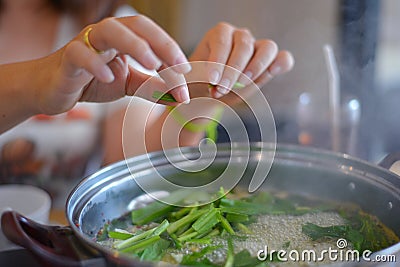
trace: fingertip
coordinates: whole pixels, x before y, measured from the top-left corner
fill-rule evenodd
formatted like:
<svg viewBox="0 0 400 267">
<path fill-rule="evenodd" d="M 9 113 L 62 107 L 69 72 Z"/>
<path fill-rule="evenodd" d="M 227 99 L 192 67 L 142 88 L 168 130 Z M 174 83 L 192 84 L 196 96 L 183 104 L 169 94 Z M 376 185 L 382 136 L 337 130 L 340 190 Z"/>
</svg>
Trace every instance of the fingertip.
<svg viewBox="0 0 400 267">
<path fill-rule="evenodd" d="M 115 77 L 113 73 L 110 68 L 106 65 L 104 65 L 100 70 L 100 71 L 97 78 L 102 82 L 106 83 L 110 83 L 114 81 Z"/>
<path fill-rule="evenodd" d="M 295 60 L 291 52 L 284 50 L 282 51 L 280 51 L 278 57 L 278 61 L 282 67 L 283 74 L 284 73 L 289 71 L 294 67 L 295 61 Z"/>
<path fill-rule="evenodd" d="M 191 65 L 190 64 L 184 55 L 180 55 L 175 61 L 175 66 L 174 64 L 173 69 L 177 72 L 181 74 L 185 74 L 191 71 L 192 69 Z"/>
<path fill-rule="evenodd" d="M 249 85 L 252 81 L 253 74 L 252 71 L 248 70 L 246 71 L 240 75 L 238 82 L 238 83 L 243 85 L 243 87 L 245 87 Z"/>
<path fill-rule="evenodd" d="M 217 99 L 222 97 L 225 96 L 216 90 L 213 92 L 214 98 L 216 98 Z"/>
<path fill-rule="evenodd" d="M 184 104 L 189 104 L 190 102 L 190 98 L 189 91 L 187 86 L 183 86 L 181 87 L 185 87 L 180 90 L 181 100 L 181 102 Z"/>
<path fill-rule="evenodd" d="M 217 69 L 213 69 L 209 71 L 209 80 L 210 84 L 214 85 L 218 84 L 219 80 L 220 80 L 220 76 L 221 76 L 219 71 Z"/>
<path fill-rule="evenodd" d="M 216 87 L 216 89 L 220 94 L 225 95 L 229 93 L 230 92 L 231 82 L 228 78 L 222 78 L 220 82 Z"/>
<path fill-rule="evenodd" d="M 142 61 L 139 63 L 142 63 L 143 66 L 148 69 L 158 69 L 162 66 L 162 62 L 155 56 L 155 54 L 150 51 L 146 51 L 143 55 L 142 57 Z"/>
<path fill-rule="evenodd" d="M 190 102 L 190 97 L 188 87 L 185 85 L 181 85 L 183 86 L 180 86 L 171 91 L 171 93 L 178 103 L 179 102 L 185 104 L 189 104 Z"/>
<path fill-rule="evenodd" d="M 283 73 L 282 68 L 280 65 L 276 64 L 275 64 L 271 66 L 269 70 L 269 72 L 272 76 L 276 76 Z"/>
<path fill-rule="evenodd" d="M 107 50 L 103 53 L 98 55 L 102 58 L 103 61 L 107 63 L 109 62 L 116 57 L 117 53 L 117 50 L 113 48 Z"/>
</svg>

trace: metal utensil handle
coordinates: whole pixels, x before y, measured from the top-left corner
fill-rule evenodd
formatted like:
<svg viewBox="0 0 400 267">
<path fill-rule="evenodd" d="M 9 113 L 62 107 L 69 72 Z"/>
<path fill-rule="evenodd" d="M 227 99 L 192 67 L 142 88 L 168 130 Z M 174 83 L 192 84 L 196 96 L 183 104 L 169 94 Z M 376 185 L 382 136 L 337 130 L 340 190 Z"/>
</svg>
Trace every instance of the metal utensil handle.
<svg viewBox="0 0 400 267">
<path fill-rule="evenodd" d="M 29 219 L 14 211 L 6 211 L 2 214 L 1 221 L 1 227 L 6 237 L 11 241 L 29 250 L 38 260 L 44 266 L 54 266 L 65 267 L 69 266 L 73 267 L 78 266 L 96 266 L 103 265 L 98 260 L 94 261 L 86 260 L 83 265 L 82 259 L 90 259 L 95 257 L 99 258 L 99 253 L 91 250 L 80 243 L 74 235 L 71 227 L 59 226 L 50 226 L 37 223 Z"/>
</svg>

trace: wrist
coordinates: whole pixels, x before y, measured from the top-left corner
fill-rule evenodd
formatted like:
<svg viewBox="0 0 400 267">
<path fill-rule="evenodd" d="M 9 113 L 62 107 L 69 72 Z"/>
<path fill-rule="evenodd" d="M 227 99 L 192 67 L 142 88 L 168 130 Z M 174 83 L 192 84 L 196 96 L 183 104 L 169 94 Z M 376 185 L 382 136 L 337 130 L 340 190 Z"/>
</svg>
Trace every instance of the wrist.
<svg viewBox="0 0 400 267">
<path fill-rule="evenodd" d="M 1 74 L 4 78 L 0 80 L 0 98 L 2 102 L 0 106 L 0 117 L 1 121 L 0 126 L 0 133 L 5 131 L 22 122 L 32 116 L 38 114 L 37 103 L 36 76 L 37 72 L 33 62 L 29 62 L 8 64 L 0 66 L 0 70 Z"/>
</svg>

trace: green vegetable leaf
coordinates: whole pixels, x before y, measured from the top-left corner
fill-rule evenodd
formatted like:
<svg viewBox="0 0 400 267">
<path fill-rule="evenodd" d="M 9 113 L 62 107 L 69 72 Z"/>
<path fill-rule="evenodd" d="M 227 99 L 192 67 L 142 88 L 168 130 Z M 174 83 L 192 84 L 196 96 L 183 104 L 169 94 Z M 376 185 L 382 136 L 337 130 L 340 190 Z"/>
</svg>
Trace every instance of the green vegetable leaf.
<svg viewBox="0 0 400 267">
<path fill-rule="evenodd" d="M 244 215 L 252 215 L 261 214 L 265 213 L 266 208 L 265 204 L 252 203 L 243 201 L 242 200 L 226 199 L 222 199 L 221 198 L 219 207 L 221 208 L 221 212 L 226 213 L 230 213 Z"/>
<path fill-rule="evenodd" d="M 131 213 L 131 217 L 133 224 L 140 225 L 141 225 L 161 219 L 167 216 L 168 212 L 172 211 L 175 207 L 158 201 L 155 201 L 144 207 L 139 209 L 133 210 Z"/>
<path fill-rule="evenodd" d="M 315 224 L 310 223 L 306 223 L 306 224 L 302 226 L 302 232 L 309 236 L 312 240 L 316 240 L 321 239 L 326 237 L 339 238 L 345 238 L 346 234 L 350 229 L 351 228 L 347 225 L 339 225 L 324 227 L 319 226 Z"/>
<path fill-rule="evenodd" d="M 328 237 L 333 238 L 343 238 L 352 243 L 354 248 L 355 249 L 361 252 L 364 246 L 364 237 L 357 229 L 353 229 L 351 225 L 339 225 L 324 227 L 319 226 L 311 223 L 308 223 L 302 226 L 302 232 L 309 236 L 312 240 L 316 240 Z"/>
<path fill-rule="evenodd" d="M 212 263 L 206 258 L 204 256 L 222 247 L 223 246 L 208 246 L 199 251 L 200 252 L 195 252 L 191 254 L 184 255 L 181 262 L 181 265 L 196 266 L 202 266 L 206 267 L 207 266 L 214 267 L 218 267 L 218 265 Z"/>
<path fill-rule="evenodd" d="M 250 252 L 247 250 L 242 250 L 234 256 L 234 267 L 252 267 L 260 265 L 258 264 L 263 264 L 263 262 L 262 262 L 255 257 L 251 256 Z"/>
<path fill-rule="evenodd" d="M 162 259 L 162 258 L 165 254 L 171 243 L 171 242 L 164 239 L 161 239 L 146 248 L 143 252 L 140 257 L 141 260 L 150 261 L 158 261 Z"/>
</svg>

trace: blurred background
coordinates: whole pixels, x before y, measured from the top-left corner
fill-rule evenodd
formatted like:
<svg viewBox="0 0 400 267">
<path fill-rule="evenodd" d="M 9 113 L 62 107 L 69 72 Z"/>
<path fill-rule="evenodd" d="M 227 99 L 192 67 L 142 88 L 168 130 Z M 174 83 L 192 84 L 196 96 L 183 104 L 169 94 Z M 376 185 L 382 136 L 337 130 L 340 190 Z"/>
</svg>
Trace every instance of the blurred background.
<svg viewBox="0 0 400 267">
<path fill-rule="evenodd" d="M 171 0 L 167 1 L 151 0 L 135 0 L 130 2 L 139 12 L 151 17 L 169 32 L 178 42 L 186 52 L 190 53 L 207 30 L 220 21 L 226 21 L 235 25 L 249 28 L 257 38 L 269 38 L 275 40 L 281 48 L 292 51 L 296 61 L 295 68 L 288 74 L 276 78 L 262 89 L 269 102 L 276 120 L 278 142 L 300 144 L 332 149 L 332 112 L 336 112 L 340 120 L 340 146 L 333 149 L 371 161 L 377 162 L 388 153 L 400 150 L 399 125 L 400 78 L 400 32 L 397 27 L 400 23 L 400 0 L 359 0 L 348 1 L 342 0 L 328 1 L 306 0 L 201 0 Z M 337 63 L 340 79 L 340 108 L 330 109 L 329 78 L 323 48 L 326 44 L 331 45 Z M 248 111 L 244 110 L 242 114 L 246 121 L 253 142 L 258 140 L 257 127 Z M 222 133 L 220 137 L 222 142 L 225 138 Z"/>
</svg>

